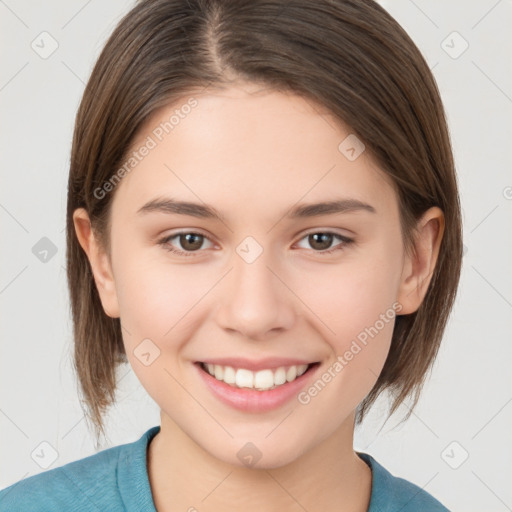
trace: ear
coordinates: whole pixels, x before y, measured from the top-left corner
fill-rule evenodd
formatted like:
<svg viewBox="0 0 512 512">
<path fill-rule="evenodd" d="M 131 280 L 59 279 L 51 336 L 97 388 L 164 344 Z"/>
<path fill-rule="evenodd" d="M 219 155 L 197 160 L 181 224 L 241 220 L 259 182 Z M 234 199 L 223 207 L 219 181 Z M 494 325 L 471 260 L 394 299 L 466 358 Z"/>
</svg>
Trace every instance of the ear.
<svg viewBox="0 0 512 512">
<path fill-rule="evenodd" d="M 90 263 L 97 289 L 105 312 L 109 317 L 114 318 L 120 317 L 114 278 L 110 260 L 104 249 L 100 245 L 94 234 L 87 211 L 83 208 L 77 208 L 73 214 L 73 220 L 76 233 L 79 242 L 86 254 Z"/>
<path fill-rule="evenodd" d="M 402 306 L 401 315 L 413 313 L 418 310 L 425 296 L 435 268 L 444 231 L 444 215 L 441 209 L 437 207 L 432 207 L 424 213 L 418 222 L 415 230 L 412 254 L 405 254 L 401 281 L 397 300 Z"/>
</svg>

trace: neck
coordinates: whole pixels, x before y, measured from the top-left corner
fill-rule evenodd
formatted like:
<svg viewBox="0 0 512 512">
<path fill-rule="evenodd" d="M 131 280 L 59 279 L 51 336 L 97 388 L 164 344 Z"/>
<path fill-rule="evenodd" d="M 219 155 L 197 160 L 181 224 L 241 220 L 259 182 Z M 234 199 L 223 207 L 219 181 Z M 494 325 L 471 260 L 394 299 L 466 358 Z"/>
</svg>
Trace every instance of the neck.
<svg viewBox="0 0 512 512">
<path fill-rule="evenodd" d="M 265 510 L 270 512 L 286 510 L 321 510 L 325 512 L 367 512 L 371 494 L 371 470 L 357 455 L 353 449 L 354 413 L 350 416 L 334 434 L 294 461 L 281 467 L 269 469 L 258 469 L 231 465 L 214 457 L 203 449 L 182 431 L 166 414 L 162 412 L 160 432 L 152 439 L 148 449 L 148 475 L 157 512 L 192 511 L 218 511 L 236 508 L 249 512 Z"/>
</svg>

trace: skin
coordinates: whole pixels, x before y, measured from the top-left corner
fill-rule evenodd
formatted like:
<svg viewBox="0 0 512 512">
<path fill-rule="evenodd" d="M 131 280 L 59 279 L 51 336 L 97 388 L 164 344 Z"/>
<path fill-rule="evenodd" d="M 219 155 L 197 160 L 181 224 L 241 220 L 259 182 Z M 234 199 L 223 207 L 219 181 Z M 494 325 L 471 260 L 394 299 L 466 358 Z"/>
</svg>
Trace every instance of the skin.
<svg viewBox="0 0 512 512">
<path fill-rule="evenodd" d="M 161 431 L 149 445 L 148 473 L 155 504 L 159 511 L 190 510 L 213 511 L 233 509 L 279 511 L 285 510 L 366 511 L 371 495 L 371 471 L 353 450 L 354 410 L 374 385 L 388 355 L 394 324 L 391 320 L 306 406 L 293 399 L 277 409 L 262 413 L 244 413 L 220 402 L 205 386 L 192 363 L 214 357 L 242 356 L 255 359 L 266 356 L 299 357 L 322 363 L 316 375 L 320 376 L 347 350 L 357 335 L 398 302 L 401 315 L 416 311 L 424 297 L 436 261 L 444 227 L 443 213 L 437 208 L 430 208 L 418 222 L 414 255 L 405 253 L 401 234 L 397 198 L 391 182 L 365 152 L 351 162 L 337 148 L 351 131 L 318 105 L 293 94 L 274 91 L 239 82 L 227 89 L 192 95 L 199 103 L 116 187 L 112 206 L 110 259 L 97 242 L 86 211 L 80 208 L 73 214 L 77 236 L 90 262 L 106 315 L 121 318 L 127 356 L 139 380 L 161 409 Z M 137 214 L 138 208 L 157 196 L 210 204 L 223 214 L 223 221 L 157 212 Z M 340 198 L 355 198 L 375 207 L 375 214 L 364 210 L 288 220 L 282 215 L 298 203 L 312 203 Z M 177 236 L 167 244 L 194 253 L 190 258 L 169 253 L 158 241 L 180 229 L 206 235 L 196 252 Z M 187 101 L 188 97 L 155 113 L 139 131 L 132 148 L 137 149 L 157 126 Z M 133 351 L 147 337 L 160 349 L 160 354 L 149 367 L 140 362 Z M 235 250 L 247 236 L 252 236 L 264 250 L 250 265 Z M 249 441 L 263 454 L 254 467 L 243 466 L 236 453 Z M 353 238 L 353 243 L 345 245 L 335 237 L 323 247 L 306 236 L 314 232 L 331 232 Z M 321 252 L 336 246 L 341 249 L 322 257 Z"/>
</svg>

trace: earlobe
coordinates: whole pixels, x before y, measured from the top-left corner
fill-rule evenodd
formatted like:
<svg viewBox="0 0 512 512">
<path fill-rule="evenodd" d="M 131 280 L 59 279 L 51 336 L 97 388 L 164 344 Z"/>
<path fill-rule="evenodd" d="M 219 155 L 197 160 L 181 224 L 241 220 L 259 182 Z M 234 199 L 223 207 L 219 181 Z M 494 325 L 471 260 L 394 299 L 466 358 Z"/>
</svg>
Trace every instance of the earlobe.
<svg viewBox="0 0 512 512">
<path fill-rule="evenodd" d="M 120 316 L 114 278 L 111 263 L 108 256 L 102 248 L 94 234 L 87 211 L 82 208 L 77 208 L 73 214 L 73 219 L 75 230 L 78 240 L 90 263 L 95 282 L 105 313 L 112 318 L 117 318 Z"/>
<path fill-rule="evenodd" d="M 397 300 L 402 306 L 401 314 L 410 314 L 418 310 L 425 296 L 435 269 L 444 232 L 444 215 L 441 209 L 437 207 L 432 207 L 424 213 L 417 223 L 414 239 L 414 246 L 411 254 L 405 256 L 400 286 Z"/>
</svg>

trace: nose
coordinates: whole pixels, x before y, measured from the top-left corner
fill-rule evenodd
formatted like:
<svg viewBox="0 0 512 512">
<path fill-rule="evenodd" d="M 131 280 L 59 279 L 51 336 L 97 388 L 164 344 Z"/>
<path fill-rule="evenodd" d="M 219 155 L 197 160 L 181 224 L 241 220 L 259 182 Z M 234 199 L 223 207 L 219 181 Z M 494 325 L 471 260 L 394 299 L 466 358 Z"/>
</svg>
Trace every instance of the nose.
<svg viewBox="0 0 512 512">
<path fill-rule="evenodd" d="M 217 311 L 217 321 L 223 329 L 237 332 L 246 339 L 255 340 L 269 339 L 270 333 L 279 334 L 291 328 L 296 318 L 296 313 L 294 309 L 294 295 L 287 287 L 283 278 L 273 269 L 265 251 L 252 263 L 247 262 L 235 253 L 233 260 L 233 267 L 222 289 L 222 294 L 220 298 L 220 305 Z"/>
</svg>

